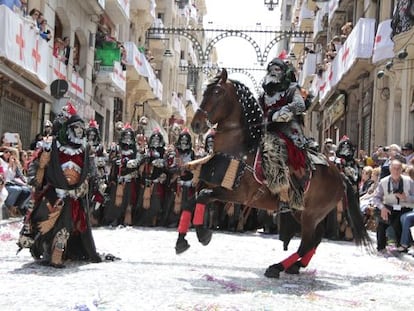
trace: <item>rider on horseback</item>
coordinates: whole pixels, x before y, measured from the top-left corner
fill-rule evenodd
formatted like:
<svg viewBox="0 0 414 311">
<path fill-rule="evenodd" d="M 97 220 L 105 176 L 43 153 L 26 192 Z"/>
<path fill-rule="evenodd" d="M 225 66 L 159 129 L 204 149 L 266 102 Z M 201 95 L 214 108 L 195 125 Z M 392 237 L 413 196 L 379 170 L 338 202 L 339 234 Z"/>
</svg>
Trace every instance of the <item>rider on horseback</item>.
<svg viewBox="0 0 414 311">
<path fill-rule="evenodd" d="M 294 175 L 303 175 L 305 166 L 305 151 L 306 139 L 303 133 L 303 113 L 306 109 L 305 101 L 300 88 L 297 83 L 293 67 L 280 58 L 275 58 L 267 65 L 267 72 L 262 85 L 264 92 L 259 99 L 260 104 L 264 112 L 264 120 L 268 123 L 263 146 L 264 168 L 269 189 L 272 193 L 279 194 L 281 201 L 292 201 L 287 198 L 288 193 L 290 176 L 289 168 L 297 173 L 302 172 Z M 301 202 L 302 193 L 297 193 L 292 197 L 297 204 L 294 203 L 294 208 L 300 208 Z M 302 187 L 293 187 L 295 191 Z"/>
</svg>

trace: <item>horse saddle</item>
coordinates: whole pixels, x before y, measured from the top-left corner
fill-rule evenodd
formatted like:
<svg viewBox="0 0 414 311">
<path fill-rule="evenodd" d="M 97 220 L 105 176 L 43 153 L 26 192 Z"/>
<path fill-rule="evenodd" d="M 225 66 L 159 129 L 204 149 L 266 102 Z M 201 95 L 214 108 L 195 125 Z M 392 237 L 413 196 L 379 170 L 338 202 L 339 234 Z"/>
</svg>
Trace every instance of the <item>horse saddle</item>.
<svg viewBox="0 0 414 311">
<path fill-rule="evenodd" d="M 308 149 L 306 151 L 307 161 L 308 165 L 311 170 L 312 171 L 316 170 L 316 165 L 320 165 L 329 166 L 328 160 L 327 160 L 326 156 L 321 153 Z M 260 184 L 266 184 L 266 179 L 262 164 L 263 160 L 262 154 L 260 149 L 258 149 L 256 153 L 254 164 L 254 177 L 256 181 Z"/>
</svg>

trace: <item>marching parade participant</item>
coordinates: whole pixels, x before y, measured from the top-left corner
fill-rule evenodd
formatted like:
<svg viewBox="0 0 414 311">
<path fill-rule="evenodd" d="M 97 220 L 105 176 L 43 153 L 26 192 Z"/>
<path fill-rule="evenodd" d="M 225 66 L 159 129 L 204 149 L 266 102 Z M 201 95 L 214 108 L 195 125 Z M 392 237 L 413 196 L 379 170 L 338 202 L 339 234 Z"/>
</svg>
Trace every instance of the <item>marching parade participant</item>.
<svg viewBox="0 0 414 311">
<path fill-rule="evenodd" d="M 29 180 L 34 189 L 34 196 L 35 202 L 33 211 L 27 215 L 24 226 L 18 244 L 20 248 L 26 247 L 30 249 L 32 256 L 36 259 L 40 259 L 45 263 L 57 268 L 64 267 L 65 260 L 83 260 L 100 263 L 101 259 L 96 250 L 87 214 L 87 206 L 88 178 L 90 166 L 90 156 L 89 147 L 86 143 L 85 136 L 85 123 L 77 114 L 75 108 L 69 103 L 54 122 L 54 136 L 51 143 L 45 142 L 42 145 L 37 157 L 31 164 L 29 168 Z"/>
<path fill-rule="evenodd" d="M 165 186 L 167 178 L 164 155 L 165 155 L 165 141 L 159 129 L 154 129 L 148 141 L 148 149 L 140 169 L 141 186 L 139 202 L 141 202 L 138 213 L 138 225 L 145 226 L 157 226 L 164 207 L 165 191 Z"/>
<path fill-rule="evenodd" d="M 138 183 L 137 178 L 139 165 L 142 160 L 137 152 L 137 148 L 135 140 L 135 133 L 129 124 L 125 124 L 123 128 L 120 132 L 120 136 L 118 145 L 113 147 L 110 173 L 108 179 L 108 187 L 109 199 L 104 208 L 103 217 L 103 224 L 112 226 L 125 225 L 132 225 L 133 221 L 132 216 L 136 214 Z"/>
</svg>

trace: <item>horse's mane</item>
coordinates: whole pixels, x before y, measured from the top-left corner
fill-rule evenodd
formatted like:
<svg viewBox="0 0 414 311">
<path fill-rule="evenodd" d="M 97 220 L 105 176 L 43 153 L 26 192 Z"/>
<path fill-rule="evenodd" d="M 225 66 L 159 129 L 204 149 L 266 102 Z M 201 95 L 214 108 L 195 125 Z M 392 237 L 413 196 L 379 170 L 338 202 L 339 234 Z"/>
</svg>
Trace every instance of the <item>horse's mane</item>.
<svg viewBox="0 0 414 311">
<path fill-rule="evenodd" d="M 243 123 L 244 133 L 248 140 L 246 141 L 249 152 L 256 150 L 260 143 L 262 132 L 263 115 L 263 111 L 261 107 L 249 88 L 242 83 L 236 80 L 228 79 L 235 87 L 238 100 L 241 105 L 244 112 L 243 115 Z M 206 89 L 218 83 L 220 76 L 214 78 L 212 82 L 207 85 Z"/>
</svg>

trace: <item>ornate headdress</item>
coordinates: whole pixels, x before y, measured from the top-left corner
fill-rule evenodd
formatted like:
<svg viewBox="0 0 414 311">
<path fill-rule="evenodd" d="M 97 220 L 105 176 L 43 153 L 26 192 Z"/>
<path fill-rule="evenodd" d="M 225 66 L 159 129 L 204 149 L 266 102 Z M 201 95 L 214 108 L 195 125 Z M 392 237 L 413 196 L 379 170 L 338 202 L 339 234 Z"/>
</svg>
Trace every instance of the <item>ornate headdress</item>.
<svg viewBox="0 0 414 311">
<path fill-rule="evenodd" d="M 177 149 L 182 150 L 190 150 L 192 147 L 192 139 L 188 129 L 186 128 L 184 128 L 179 135 L 177 141 L 176 145 Z"/>
<path fill-rule="evenodd" d="M 159 129 L 157 128 L 155 128 L 149 139 L 149 143 L 148 144 L 150 148 L 156 148 L 160 147 L 164 148 L 165 146 L 165 142 L 163 137 Z"/>
<path fill-rule="evenodd" d="M 86 130 L 86 135 L 88 143 L 89 143 L 95 146 L 99 144 L 101 141 L 99 126 L 95 119 L 91 119 L 89 122 L 88 127 Z"/>
</svg>

